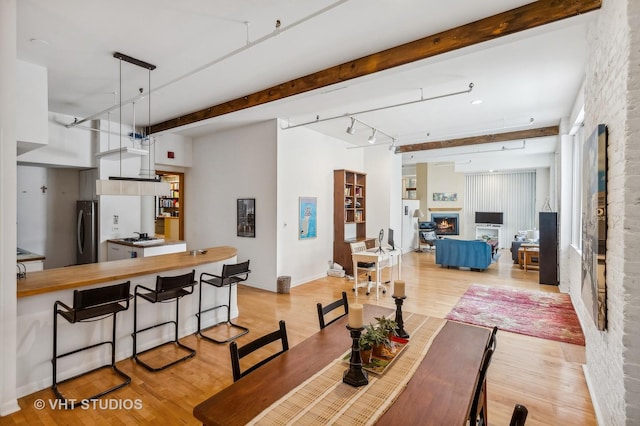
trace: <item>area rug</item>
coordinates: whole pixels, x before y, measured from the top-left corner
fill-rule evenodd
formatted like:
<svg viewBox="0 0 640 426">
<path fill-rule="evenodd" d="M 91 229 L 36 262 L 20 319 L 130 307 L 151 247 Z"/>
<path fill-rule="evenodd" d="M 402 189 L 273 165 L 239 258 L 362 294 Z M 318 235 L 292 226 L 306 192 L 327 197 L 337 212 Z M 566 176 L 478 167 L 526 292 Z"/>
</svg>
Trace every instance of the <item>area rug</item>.
<svg viewBox="0 0 640 426">
<path fill-rule="evenodd" d="M 582 330 L 568 294 L 533 291 L 506 287 L 492 287 L 483 285 L 473 284 L 465 293 L 451 311 L 447 314 L 446 319 L 488 327 L 497 326 L 500 330 L 584 346 L 585 342 Z"/>
</svg>

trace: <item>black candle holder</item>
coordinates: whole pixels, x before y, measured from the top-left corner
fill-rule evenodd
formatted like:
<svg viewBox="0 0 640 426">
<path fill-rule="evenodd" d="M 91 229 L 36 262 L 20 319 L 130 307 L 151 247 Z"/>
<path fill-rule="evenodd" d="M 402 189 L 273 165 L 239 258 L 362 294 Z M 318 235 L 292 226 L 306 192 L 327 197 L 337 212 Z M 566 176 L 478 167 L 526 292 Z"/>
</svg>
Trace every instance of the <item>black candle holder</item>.
<svg viewBox="0 0 640 426">
<path fill-rule="evenodd" d="M 397 324 L 397 333 L 398 337 L 405 338 L 409 338 L 410 336 L 404 329 L 404 323 L 402 314 L 402 310 L 403 300 L 406 299 L 406 296 L 397 296 L 393 295 L 392 297 L 395 299 L 396 309 L 395 317 L 395 321 Z"/>
<path fill-rule="evenodd" d="M 368 377 L 367 372 L 363 370 L 359 341 L 363 327 L 357 328 L 353 328 L 347 325 L 346 328 L 350 331 L 350 335 L 352 339 L 352 349 L 349 364 L 349 369 L 344 372 L 343 377 L 343 382 L 355 387 L 363 386 L 368 384 Z"/>
</svg>

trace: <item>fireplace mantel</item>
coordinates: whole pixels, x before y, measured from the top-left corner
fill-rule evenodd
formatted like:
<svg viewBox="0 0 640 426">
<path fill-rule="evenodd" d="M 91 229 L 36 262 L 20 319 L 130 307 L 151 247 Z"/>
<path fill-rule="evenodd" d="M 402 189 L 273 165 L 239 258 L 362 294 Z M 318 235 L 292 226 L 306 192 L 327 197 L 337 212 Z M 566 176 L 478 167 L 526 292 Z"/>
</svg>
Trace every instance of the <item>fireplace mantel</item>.
<svg viewBox="0 0 640 426">
<path fill-rule="evenodd" d="M 429 211 L 459 211 L 463 209 L 459 207 L 455 208 L 444 207 L 442 208 L 428 208 Z"/>
</svg>

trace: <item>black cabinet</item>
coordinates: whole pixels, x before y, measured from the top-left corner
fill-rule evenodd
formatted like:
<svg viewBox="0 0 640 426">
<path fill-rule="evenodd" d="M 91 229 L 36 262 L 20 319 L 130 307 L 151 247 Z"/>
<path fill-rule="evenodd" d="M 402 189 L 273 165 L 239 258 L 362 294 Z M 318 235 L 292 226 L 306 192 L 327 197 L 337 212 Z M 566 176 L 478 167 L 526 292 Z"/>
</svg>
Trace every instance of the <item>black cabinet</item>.
<svg viewBox="0 0 640 426">
<path fill-rule="evenodd" d="M 558 285 L 558 221 L 556 212 L 539 212 L 539 257 L 539 284 Z"/>
</svg>

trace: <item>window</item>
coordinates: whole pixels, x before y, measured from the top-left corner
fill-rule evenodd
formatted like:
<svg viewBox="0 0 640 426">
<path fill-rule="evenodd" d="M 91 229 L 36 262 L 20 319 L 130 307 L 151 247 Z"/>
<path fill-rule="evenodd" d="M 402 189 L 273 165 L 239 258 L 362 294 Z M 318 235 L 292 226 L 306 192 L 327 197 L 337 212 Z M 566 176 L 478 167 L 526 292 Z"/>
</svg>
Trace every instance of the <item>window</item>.
<svg viewBox="0 0 640 426">
<path fill-rule="evenodd" d="M 584 138 L 584 129 L 582 124 L 574 135 L 572 158 L 572 197 L 571 220 L 571 244 L 578 250 L 582 249 L 582 165 L 582 154 Z"/>
</svg>

